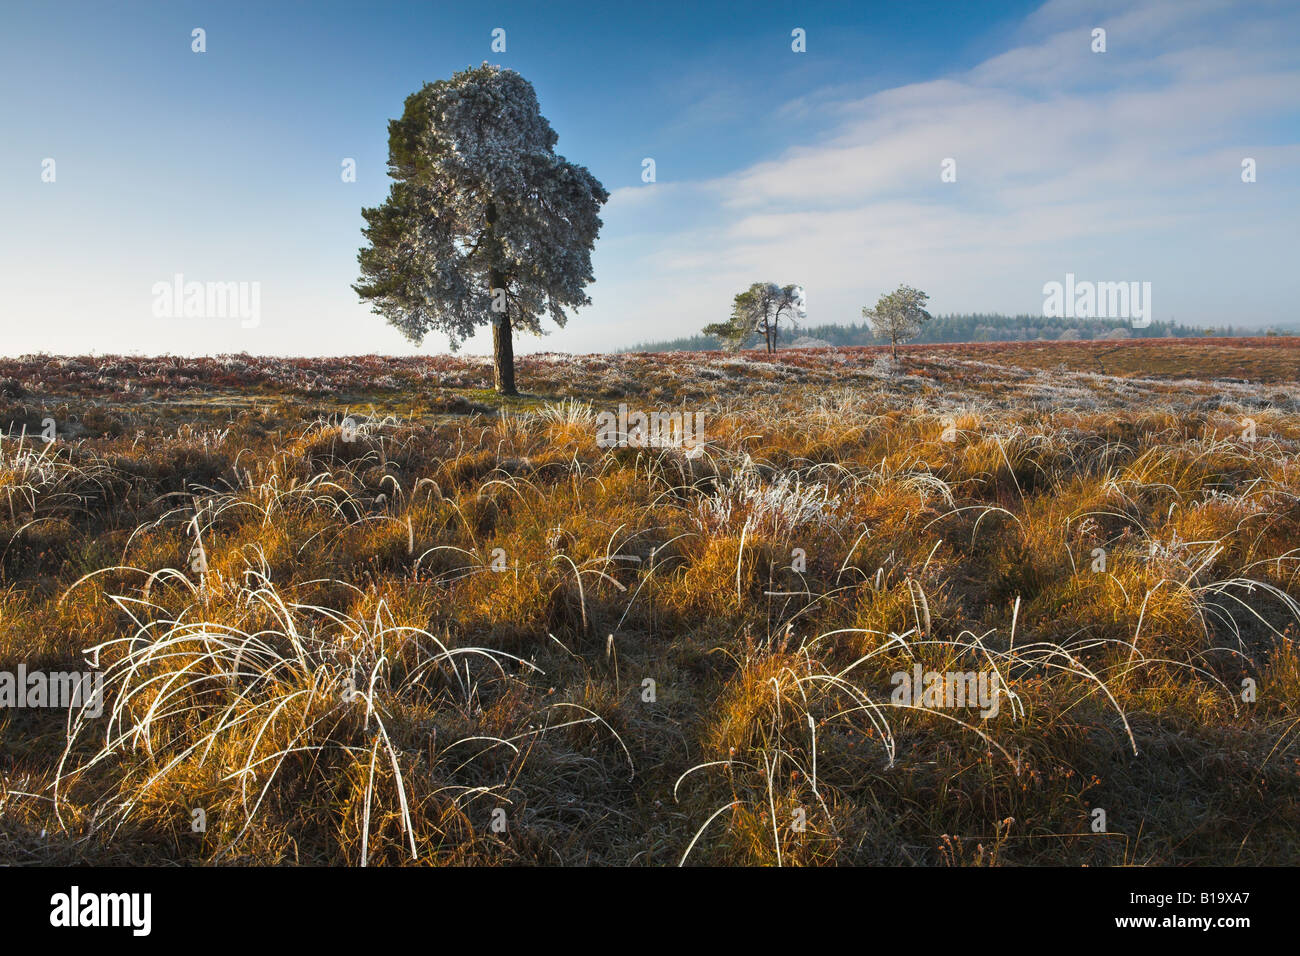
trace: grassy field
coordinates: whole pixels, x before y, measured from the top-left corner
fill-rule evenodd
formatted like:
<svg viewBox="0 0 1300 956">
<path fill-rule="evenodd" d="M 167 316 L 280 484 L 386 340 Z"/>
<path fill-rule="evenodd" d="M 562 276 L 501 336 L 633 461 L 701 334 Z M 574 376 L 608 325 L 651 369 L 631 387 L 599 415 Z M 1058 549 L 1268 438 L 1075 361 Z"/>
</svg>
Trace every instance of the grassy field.
<svg viewBox="0 0 1300 956">
<path fill-rule="evenodd" d="M 896 369 L 880 350 L 527 357 L 519 362 L 520 399 L 498 399 L 484 358 L 212 359 L 34 356 L 0 362 L 0 669 L 102 673 L 103 713 L 31 706 L 0 709 L 0 863 L 457 864 L 1300 864 L 1300 579 L 1300 342 L 1274 338 L 910 347 Z M 700 447 L 598 447 L 596 414 L 628 409 L 703 413 Z M 981 674 L 999 687 L 997 712 L 897 697 L 897 674 Z"/>
</svg>

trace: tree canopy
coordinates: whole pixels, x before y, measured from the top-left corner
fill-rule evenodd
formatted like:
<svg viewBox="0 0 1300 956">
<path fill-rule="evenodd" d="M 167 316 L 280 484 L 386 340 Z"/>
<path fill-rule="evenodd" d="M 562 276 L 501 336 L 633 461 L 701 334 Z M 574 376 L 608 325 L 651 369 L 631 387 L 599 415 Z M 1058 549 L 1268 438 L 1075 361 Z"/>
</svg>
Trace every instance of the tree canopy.
<svg viewBox="0 0 1300 956">
<path fill-rule="evenodd" d="M 901 284 L 894 292 L 880 296 L 874 309 L 863 306 L 862 314 L 869 322 L 874 333 L 879 337 L 890 341 L 892 357 L 897 359 L 897 344 L 915 338 L 924 323 L 933 318 L 925 309 L 929 296 L 920 290 Z"/>
</svg>

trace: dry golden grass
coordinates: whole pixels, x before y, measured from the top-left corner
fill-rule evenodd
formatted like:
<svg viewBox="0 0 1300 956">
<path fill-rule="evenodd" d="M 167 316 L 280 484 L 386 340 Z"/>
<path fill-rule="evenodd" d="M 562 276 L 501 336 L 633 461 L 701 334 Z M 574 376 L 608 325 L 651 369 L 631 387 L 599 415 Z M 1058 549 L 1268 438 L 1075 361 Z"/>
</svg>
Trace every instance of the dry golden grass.
<svg viewBox="0 0 1300 956">
<path fill-rule="evenodd" d="M 100 668 L 108 694 L 103 716 L 26 708 L 0 711 L 0 860 L 7 862 L 398 864 L 1294 864 L 1300 861 L 1300 661 L 1294 640 L 1300 616 L 1300 388 L 1273 375 L 1271 384 L 1192 380 L 1147 361 L 1140 377 L 1108 377 L 1063 345 L 1052 363 L 1028 346 L 992 365 L 950 349 L 912 351 L 903 374 L 890 374 L 859 352 L 739 360 L 712 355 L 525 360 L 519 380 L 537 392 L 493 412 L 473 362 L 433 375 L 434 398 L 352 388 L 345 402 L 260 380 L 255 403 L 222 386 L 180 405 L 151 404 L 111 390 L 79 400 L 57 384 L 57 360 L 27 368 L 0 447 L 0 670 Z M 594 415 L 624 402 L 639 409 L 704 411 L 705 449 L 597 447 Z M 1005 690 L 997 715 L 893 700 L 892 674 L 922 670 L 996 672 Z M 1291 360 L 1287 351 L 1237 343 L 1226 374 Z M 1180 345 L 1179 362 L 1213 372 L 1215 343 Z M 48 408 L 70 441 L 32 438 Z"/>
</svg>

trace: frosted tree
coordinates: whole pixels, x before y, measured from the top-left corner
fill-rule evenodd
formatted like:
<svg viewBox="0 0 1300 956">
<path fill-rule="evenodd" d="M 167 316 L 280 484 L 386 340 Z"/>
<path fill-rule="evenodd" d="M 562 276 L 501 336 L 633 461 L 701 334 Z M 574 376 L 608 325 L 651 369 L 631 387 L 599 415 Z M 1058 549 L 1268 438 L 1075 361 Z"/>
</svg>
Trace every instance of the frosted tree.
<svg viewBox="0 0 1300 956">
<path fill-rule="evenodd" d="M 901 284 L 894 292 L 881 296 L 873 310 L 864 306 L 861 313 L 868 321 L 873 332 L 877 337 L 890 340 L 892 358 L 896 362 L 898 357 L 897 344 L 914 338 L 920 331 L 922 325 L 933 317 L 925 309 L 929 296 L 921 291 Z"/>
<path fill-rule="evenodd" d="M 728 350 L 734 351 L 744 347 L 756 335 L 762 335 L 768 354 L 776 351 L 780 323 L 783 318 L 792 326 L 797 326 L 797 320 L 806 317 L 803 288 L 797 285 L 780 286 L 774 283 L 753 283 L 749 289 L 734 296 L 732 315 L 727 321 L 706 326 L 703 332 L 719 339 Z"/>
<path fill-rule="evenodd" d="M 357 255 L 362 278 L 353 290 L 417 345 L 431 329 L 447 334 L 453 351 L 482 324 L 492 323 L 495 388 L 502 394 L 516 395 L 512 329 L 542 334 L 541 320 L 548 315 L 560 327 L 568 321 L 565 309 L 591 304 L 584 287 L 592 281 L 591 251 L 602 223 L 598 214 L 609 194 L 589 171 L 554 153 L 557 136 L 541 113 L 533 86 L 518 73 L 485 63 L 423 87 L 406 99 L 402 117 L 389 123 L 389 175 L 394 181 L 383 205 L 361 210 L 367 225 L 362 231 L 369 245 Z"/>
</svg>

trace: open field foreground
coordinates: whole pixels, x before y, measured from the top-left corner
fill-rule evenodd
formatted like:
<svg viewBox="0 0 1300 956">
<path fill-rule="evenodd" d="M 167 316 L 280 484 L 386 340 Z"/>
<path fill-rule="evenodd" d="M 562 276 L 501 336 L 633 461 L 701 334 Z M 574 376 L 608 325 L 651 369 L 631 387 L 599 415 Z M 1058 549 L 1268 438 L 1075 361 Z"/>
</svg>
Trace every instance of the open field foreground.
<svg viewBox="0 0 1300 956">
<path fill-rule="evenodd" d="M 325 359 L 33 357 L 0 365 L 0 671 L 95 672 L 104 696 L 72 711 L 41 705 L 0 709 L 0 862 L 402 864 L 1300 864 L 1300 579 L 1300 346 L 1279 338 L 912 347 L 896 372 L 880 350 L 525 357 L 518 362 L 519 399 L 494 396 L 490 361 L 475 357 Z M 600 447 L 597 414 L 640 411 L 702 414 L 700 446 Z M 988 699 L 960 704 L 928 693 L 930 675 L 973 675 Z"/>
</svg>

